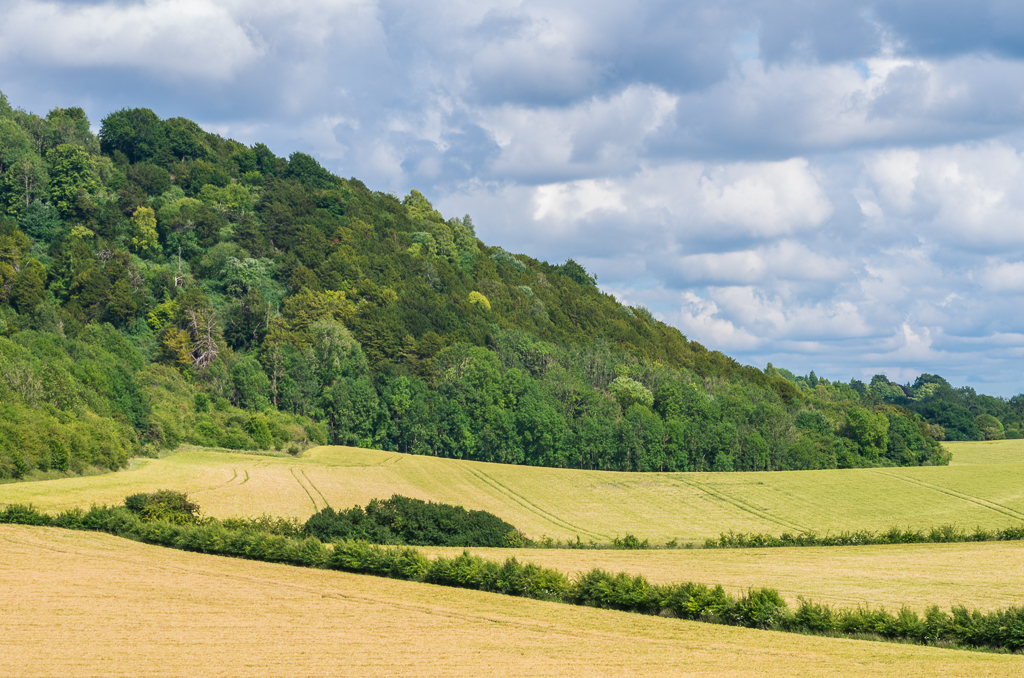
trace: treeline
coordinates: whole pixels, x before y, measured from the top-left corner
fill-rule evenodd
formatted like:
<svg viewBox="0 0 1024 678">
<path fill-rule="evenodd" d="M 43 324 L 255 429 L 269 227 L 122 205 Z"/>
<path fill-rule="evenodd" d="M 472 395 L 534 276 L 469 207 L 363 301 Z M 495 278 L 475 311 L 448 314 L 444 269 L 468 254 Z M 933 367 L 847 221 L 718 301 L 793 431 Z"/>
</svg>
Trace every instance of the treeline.
<svg viewBox="0 0 1024 678">
<path fill-rule="evenodd" d="M 899 384 L 892 381 L 884 374 L 876 375 L 866 384 L 854 378 L 849 384 L 818 378 L 812 370 L 808 376 L 797 376 L 788 370 L 775 368 L 769 363 L 767 373 L 781 376 L 793 383 L 805 397 L 857 399 L 866 406 L 894 405 L 914 414 L 917 418 L 929 424 L 929 432 L 939 440 L 972 441 L 1024 438 L 1024 394 L 1019 394 L 1008 399 L 981 394 L 968 386 L 956 388 L 939 375 L 921 374 L 913 383 Z"/>
<path fill-rule="evenodd" d="M 1018 651 L 1024 648 L 1024 607 L 1013 607 L 988 613 L 956 606 L 947 612 L 934 605 L 922 616 L 906 607 L 896 613 L 865 607 L 838 609 L 804 600 L 793 610 L 774 589 L 756 588 L 737 598 L 720 587 L 695 583 L 655 585 L 638 575 L 612 574 L 596 569 L 571 578 L 556 570 L 522 563 L 512 557 L 500 564 L 465 553 L 454 558 L 428 558 L 412 548 L 372 545 L 360 540 L 337 541 L 329 547 L 315 537 L 299 538 L 244 529 L 229 529 L 224 523 L 178 524 L 165 520 L 148 521 L 124 507 L 93 507 L 87 512 L 72 509 L 52 517 L 25 506 L 9 505 L 0 514 L 0 523 L 43 525 L 100 531 L 144 542 L 192 551 L 360 573 L 551 601 L 752 628 L 826 635 L 886 639 L 938 645 L 950 645 Z"/>
<path fill-rule="evenodd" d="M 128 457 L 161 447 L 172 448 L 184 443 L 235 449 L 290 449 L 294 454 L 312 443 L 327 443 L 326 427 L 302 416 L 270 409 L 260 412 L 239 409 L 223 397 L 210 398 L 181 372 L 160 363 L 148 363 L 128 338 L 110 325 L 91 324 L 72 335 L 29 328 L 0 339 L 0 478 L 21 478 L 33 472 L 40 474 L 82 473 L 91 468 L 114 470 L 127 464 Z"/>
<path fill-rule="evenodd" d="M 482 243 L 469 216 L 446 219 L 416 190 L 402 200 L 330 174 L 307 154 L 278 158 L 263 144 L 248 146 L 207 132 L 182 117 L 163 120 L 147 109 L 125 109 L 105 117 L 95 137 L 81 108 L 55 109 L 44 118 L 12 108 L 0 99 L 0 339 L 15 358 L 0 364 L 1 417 L 24 441 L 0 450 L 0 478 L 18 478 L 46 472 L 48 456 L 62 460 L 62 444 L 72 450 L 68 469 L 118 467 L 129 454 L 174 447 L 184 442 L 237 449 L 332 442 L 421 454 L 519 464 L 636 471 L 745 471 L 948 463 L 939 443 L 943 430 L 905 404 L 889 403 L 853 388 L 807 389 L 775 368 L 762 372 L 702 346 L 653 318 L 645 308 L 620 305 L 575 261 L 553 265 Z M 92 377 L 70 367 L 54 378 L 78 398 L 33 386 L 52 357 L 70 363 L 99 337 L 108 342 L 107 392 L 88 398 Z M 86 432 L 64 442 L 23 432 L 54 430 L 53 421 L 89 428 L 98 417 L 113 431 L 108 452 L 88 449 Z"/>
</svg>

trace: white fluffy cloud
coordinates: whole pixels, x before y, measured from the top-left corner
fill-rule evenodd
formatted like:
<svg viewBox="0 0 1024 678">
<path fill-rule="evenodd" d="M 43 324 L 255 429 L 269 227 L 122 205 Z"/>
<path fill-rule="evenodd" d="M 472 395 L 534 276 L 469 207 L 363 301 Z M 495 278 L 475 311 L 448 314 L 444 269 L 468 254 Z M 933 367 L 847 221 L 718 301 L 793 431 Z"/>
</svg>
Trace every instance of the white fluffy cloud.
<svg viewBox="0 0 1024 678">
<path fill-rule="evenodd" d="M 221 80 L 229 78 L 241 68 L 262 56 L 263 48 L 258 36 L 252 35 L 226 7 L 201 0 L 151 0 L 140 4 L 107 3 L 76 5 L 53 2 L 16 2 L 4 15 L 0 34 L 0 56 L 6 59 L 77 69 L 130 66 L 172 76 Z"/>
<path fill-rule="evenodd" d="M 448 215 L 471 213 L 484 240 L 550 260 L 577 259 L 598 275 L 602 288 L 650 308 L 694 338 L 755 364 L 767 362 L 844 378 L 882 371 L 903 379 L 925 370 L 1007 395 L 1024 389 L 1015 379 L 1024 366 L 1024 220 L 1024 41 L 1014 4 L 991 0 L 966 13 L 940 3 L 784 2 L 767 5 L 746 0 L 630 3 L 522 0 L 441 3 L 400 0 L 13 0 L 0 6 L 0 85 L 13 103 L 42 114 L 54 106 L 82 105 L 95 123 L 119 107 L 148 106 L 164 117 L 183 115 L 244 142 L 266 141 L 277 153 L 313 152 L 328 168 L 382 190 L 422 189 Z"/>
</svg>

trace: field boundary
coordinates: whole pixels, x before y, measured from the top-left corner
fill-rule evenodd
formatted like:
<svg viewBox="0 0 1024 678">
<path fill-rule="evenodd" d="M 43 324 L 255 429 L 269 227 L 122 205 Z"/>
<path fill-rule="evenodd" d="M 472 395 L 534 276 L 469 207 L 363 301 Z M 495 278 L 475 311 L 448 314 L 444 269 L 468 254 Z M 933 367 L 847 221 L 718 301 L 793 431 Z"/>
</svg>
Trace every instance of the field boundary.
<svg viewBox="0 0 1024 678">
<path fill-rule="evenodd" d="M 97 531 L 142 542 L 189 551 L 325 569 L 337 570 L 548 601 L 750 628 L 838 637 L 917 643 L 952 648 L 1018 652 L 1024 649 L 1024 607 L 1012 607 L 987 613 L 954 606 L 948 614 L 934 605 L 922 617 L 905 606 L 895 615 L 882 608 L 838 608 L 803 600 L 794 612 L 773 588 L 751 588 L 739 598 L 726 593 L 722 587 L 691 583 L 652 586 L 642 575 L 612 574 L 596 569 L 571 579 L 559 571 L 509 559 L 501 563 L 464 553 L 454 558 L 428 558 L 412 547 L 381 547 L 361 541 L 340 541 L 329 546 L 314 538 L 300 539 L 242 529 L 228 529 L 218 522 L 199 524 L 174 524 L 162 521 L 147 522 L 123 507 L 94 507 L 87 513 L 77 509 L 51 517 L 26 506 L 10 505 L 0 515 L 0 522 Z"/>
</svg>

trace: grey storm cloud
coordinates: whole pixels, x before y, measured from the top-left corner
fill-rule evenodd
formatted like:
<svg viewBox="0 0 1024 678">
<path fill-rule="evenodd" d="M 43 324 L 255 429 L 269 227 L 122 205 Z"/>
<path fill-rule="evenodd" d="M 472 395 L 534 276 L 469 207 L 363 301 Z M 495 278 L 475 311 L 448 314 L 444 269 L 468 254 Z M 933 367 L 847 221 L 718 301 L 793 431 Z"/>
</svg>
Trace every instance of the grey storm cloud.
<svg viewBox="0 0 1024 678">
<path fill-rule="evenodd" d="M 601 286 L 627 303 L 645 305 L 693 338 L 759 366 L 767 362 L 844 379 L 883 372 L 902 380 L 929 371 L 1006 396 L 1023 389 L 1013 380 L 1024 365 L 1024 323 L 1015 312 L 1024 299 L 1024 54 L 1024 6 L 1017 2 L 661 2 L 400 2 L 396 0 L 179 0 L 50 2 L 14 0 L 0 8 L 0 88 L 15 105 L 41 113 L 55 106 L 82 105 L 96 126 L 109 111 L 142 105 L 165 117 L 182 115 L 245 143 L 265 142 L 280 155 L 310 151 L 330 170 L 400 194 L 418 187 L 448 215 L 472 214 L 485 241 L 554 261 L 572 256 L 598 275 Z"/>
</svg>

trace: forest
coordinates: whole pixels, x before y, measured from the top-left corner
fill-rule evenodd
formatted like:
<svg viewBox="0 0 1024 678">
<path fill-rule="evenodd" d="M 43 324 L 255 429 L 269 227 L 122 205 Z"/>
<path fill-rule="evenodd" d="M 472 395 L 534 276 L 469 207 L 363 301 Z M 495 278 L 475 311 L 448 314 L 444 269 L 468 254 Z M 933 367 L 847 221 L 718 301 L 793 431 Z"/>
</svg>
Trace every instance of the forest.
<svg viewBox="0 0 1024 678">
<path fill-rule="evenodd" d="M 939 441 L 1024 436 L 1024 396 L 1005 399 L 981 395 L 929 374 L 901 387 L 879 374 L 868 383 L 832 381 L 771 366 L 759 370 L 688 339 L 643 308 L 620 304 L 576 261 L 553 264 L 482 243 L 469 216 L 445 218 L 416 190 L 401 198 L 334 175 L 304 152 L 280 158 L 262 143 L 250 146 L 209 133 L 187 118 L 161 119 L 147 108 L 123 109 L 103 118 L 95 135 L 82 108 L 55 108 L 44 117 L 12 107 L 0 93 L 0 479 L 17 479 L 122 468 L 133 455 L 153 455 L 186 443 L 231 449 L 278 449 L 298 453 L 309 445 L 330 443 L 514 464 L 634 471 L 751 471 L 949 463 Z"/>
</svg>

